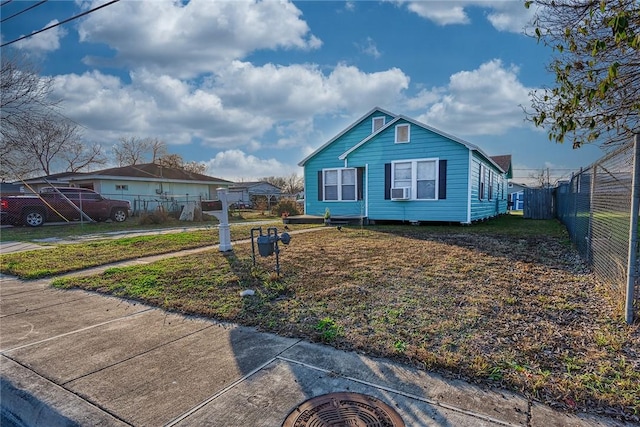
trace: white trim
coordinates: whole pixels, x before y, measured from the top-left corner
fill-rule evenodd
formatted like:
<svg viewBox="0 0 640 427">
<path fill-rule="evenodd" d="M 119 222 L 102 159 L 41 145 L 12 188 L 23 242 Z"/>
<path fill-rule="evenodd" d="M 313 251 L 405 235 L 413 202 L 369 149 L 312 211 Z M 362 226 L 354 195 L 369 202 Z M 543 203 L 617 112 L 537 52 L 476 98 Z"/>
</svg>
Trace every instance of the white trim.
<svg viewBox="0 0 640 427">
<path fill-rule="evenodd" d="M 420 158 L 418 159 L 410 159 L 396 160 L 391 162 L 391 188 L 398 188 L 394 187 L 395 177 L 395 164 L 400 163 L 411 163 L 411 187 L 410 198 L 403 200 L 421 201 L 419 202 L 430 201 L 439 201 L 439 158 Z M 434 198 L 424 199 L 417 199 L 417 162 L 433 162 L 435 165 L 435 179 Z"/>
<path fill-rule="evenodd" d="M 473 151 L 469 150 L 468 173 L 468 186 L 467 209 L 467 224 L 471 223 L 472 203 L 472 190 L 473 178 L 472 174 L 473 158 Z"/>
<path fill-rule="evenodd" d="M 376 133 L 376 132 L 384 127 L 386 123 L 386 116 L 373 116 L 372 118 L 372 122 L 371 133 Z M 376 131 L 375 126 L 375 121 L 380 119 L 382 120 L 382 124 Z"/>
<path fill-rule="evenodd" d="M 446 133 L 423 123 L 403 115 L 398 115 L 380 110 L 378 110 L 395 118 L 389 122 L 375 134 L 370 135 L 339 156 L 341 160 L 345 158 L 354 151 L 369 141 L 380 132 L 401 120 L 404 120 L 419 127 L 423 128 L 443 137 L 460 144 L 466 147 L 470 150 L 478 152 L 482 156 L 491 164 L 496 167 L 500 171 L 505 173 L 500 166 L 477 146 L 452 135 Z M 308 160 L 308 158 L 298 164 L 303 167 L 303 163 Z M 331 142 L 337 139 L 339 137 L 335 137 Z"/>
<path fill-rule="evenodd" d="M 342 131 L 337 135 L 321 146 L 308 156 L 298 163 L 298 166 L 304 166 L 310 159 L 330 145 L 349 131 L 364 121 L 368 117 L 377 112 L 393 117 L 396 117 L 396 114 L 387 111 L 379 107 L 375 107 L 358 119 Z M 341 161 L 344 157 L 340 157 Z M 385 128 L 385 125 L 381 130 Z"/>
<path fill-rule="evenodd" d="M 358 201 L 358 177 L 357 168 L 322 168 L 322 186 L 323 186 L 322 190 L 323 202 L 354 202 Z M 355 184 L 354 193 L 354 199 L 346 199 L 346 200 L 342 198 L 342 172 L 346 170 L 352 170 L 354 173 L 354 180 Z M 332 199 L 330 200 L 326 199 L 326 175 L 325 175 L 327 171 L 337 171 L 337 199 Z"/>
<path fill-rule="evenodd" d="M 395 134 L 394 143 L 396 144 L 400 144 L 409 143 L 411 139 L 410 135 L 411 133 L 411 127 L 409 123 L 400 123 L 402 124 L 397 124 L 395 127 Z M 404 127 L 408 128 L 407 129 L 407 140 L 405 141 L 399 141 L 398 138 L 398 132 L 399 128 L 403 128 Z"/>
</svg>

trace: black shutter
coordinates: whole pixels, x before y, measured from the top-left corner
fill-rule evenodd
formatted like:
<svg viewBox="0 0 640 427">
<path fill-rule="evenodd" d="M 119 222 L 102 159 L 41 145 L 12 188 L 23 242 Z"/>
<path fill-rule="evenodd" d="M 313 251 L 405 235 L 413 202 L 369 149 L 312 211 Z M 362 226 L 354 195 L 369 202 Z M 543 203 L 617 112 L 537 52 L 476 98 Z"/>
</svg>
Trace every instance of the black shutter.
<svg viewBox="0 0 640 427">
<path fill-rule="evenodd" d="M 357 200 L 363 200 L 363 191 L 364 171 L 364 167 L 360 167 L 356 169 L 357 175 Z"/>
<path fill-rule="evenodd" d="M 385 178 L 384 199 L 386 200 L 390 200 L 391 198 L 391 191 L 390 193 L 391 185 L 391 163 L 388 163 L 384 165 L 385 169 Z"/>
<path fill-rule="evenodd" d="M 318 201 L 323 201 L 323 171 L 321 170 L 319 171 L 318 172 Z"/>
<path fill-rule="evenodd" d="M 446 189 L 447 167 L 447 160 L 439 160 L 439 176 L 438 199 L 446 199 Z"/>
</svg>

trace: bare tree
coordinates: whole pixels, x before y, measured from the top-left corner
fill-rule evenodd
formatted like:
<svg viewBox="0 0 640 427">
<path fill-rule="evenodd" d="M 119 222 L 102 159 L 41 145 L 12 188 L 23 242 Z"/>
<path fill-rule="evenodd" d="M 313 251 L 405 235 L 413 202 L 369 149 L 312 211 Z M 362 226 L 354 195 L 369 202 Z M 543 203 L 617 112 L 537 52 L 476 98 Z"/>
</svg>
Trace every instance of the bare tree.
<svg viewBox="0 0 640 427">
<path fill-rule="evenodd" d="M 52 100 L 51 93 L 53 80 L 49 77 L 41 77 L 37 69 L 22 56 L 4 52 L 1 59 L 0 82 L 0 154 L 2 158 L 1 178 L 14 179 L 27 177 L 37 174 L 49 174 L 61 171 L 77 171 L 96 163 L 104 163 L 100 145 L 85 145 L 81 140 L 81 136 L 77 125 L 60 114 L 60 100 Z"/>
<path fill-rule="evenodd" d="M 157 138 L 151 138 L 147 139 L 147 143 L 151 152 L 152 156 L 152 163 L 156 163 L 159 158 L 168 154 L 167 148 L 167 144 Z"/>
<path fill-rule="evenodd" d="M 201 174 L 205 174 L 207 168 L 206 164 L 201 162 L 192 161 L 190 162 L 184 163 L 183 168 L 185 171 L 193 173 Z"/>
<path fill-rule="evenodd" d="M 103 152 L 102 147 L 98 144 L 89 145 L 77 142 L 69 145 L 62 154 L 62 158 L 66 165 L 66 171 L 71 172 L 77 172 L 93 165 L 103 165 L 107 163 L 107 160 Z"/>
<path fill-rule="evenodd" d="M 176 154 L 167 154 L 160 157 L 155 161 L 155 163 L 164 167 L 182 169 L 184 165 L 184 160 L 180 155 Z"/>
<path fill-rule="evenodd" d="M 40 77 L 37 69 L 23 57 L 13 53 L 3 52 L 0 61 L 0 153 L 2 161 L 2 169 L 1 173 L 3 179 L 12 179 L 33 173 L 38 169 L 36 163 L 21 150 L 22 138 L 25 131 L 29 131 L 43 121 L 47 121 L 58 107 L 59 101 L 54 101 L 50 98 L 52 79 Z"/>
<path fill-rule="evenodd" d="M 122 137 L 119 141 L 119 145 L 115 145 L 113 148 L 113 152 L 116 160 L 119 166 L 126 166 L 139 164 L 145 162 L 145 156 L 149 150 L 149 145 L 148 140 L 136 137 Z"/>
<path fill-rule="evenodd" d="M 269 183 L 281 189 L 284 193 L 289 194 L 295 194 L 303 190 L 303 178 L 294 173 L 290 175 L 285 177 L 268 176 L 270 177 L 264 177 L 259 181 L 264 181 Z"/>
</svg>

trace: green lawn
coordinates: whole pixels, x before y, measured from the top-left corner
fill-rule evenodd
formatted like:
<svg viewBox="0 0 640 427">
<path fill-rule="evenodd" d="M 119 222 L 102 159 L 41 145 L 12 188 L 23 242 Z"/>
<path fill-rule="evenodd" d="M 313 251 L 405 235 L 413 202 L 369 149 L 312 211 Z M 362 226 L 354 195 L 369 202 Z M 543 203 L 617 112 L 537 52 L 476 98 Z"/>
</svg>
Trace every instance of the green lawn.
<svg viewBox="0 0 640 427">
<path fill-rule="evenodd" d="M 176 233 L 104 239 L 82 243 L 56 245 L 50 249 L 6 254 L 0 256 L 0 272 L 26 279 L 45 277 L 126 260 L 212 245 L 219 243 L 219 231 L 216 227 L 206 230 L 188 230 Z M 251 230 L 257 224 L 233 224 L 230 228 L 232 240 L 250 239 Z M 281 233 L 284 227 L 281 221 L 265 223 L 259 225 L 266 231 L 266 227 L 277 227 Z M 289 226 L 292 230 L 315 227 L 313 224 L 304 226 Z"/>
</svg>

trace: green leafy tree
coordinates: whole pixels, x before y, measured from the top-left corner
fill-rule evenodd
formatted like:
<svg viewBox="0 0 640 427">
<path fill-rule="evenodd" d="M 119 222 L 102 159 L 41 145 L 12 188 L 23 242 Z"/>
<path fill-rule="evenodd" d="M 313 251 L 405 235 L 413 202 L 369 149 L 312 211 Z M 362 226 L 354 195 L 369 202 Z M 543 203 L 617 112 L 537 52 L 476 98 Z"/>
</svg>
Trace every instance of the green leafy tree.
<svg viewBox="0 0 640 427">
<path fill-rule="evenodd" d="M 555 86 L 531 92 L 533 112 L 528 112 L 533 123 L 548 130 L 549 139 L 558 142 L 571 141 L 575 149 L 586 143 L 599 142 L 606 146 L 629 140 L 634 133 L 640 132 L 639 116 L 640 112 L 640 2 L 636 0 L 537 0 L 524 2 L 526 8 L 536 8 L 532 35 L 541 43 L 552 48 L 555 54 L 547 69 L 555 75 Z"/>
</svg>

